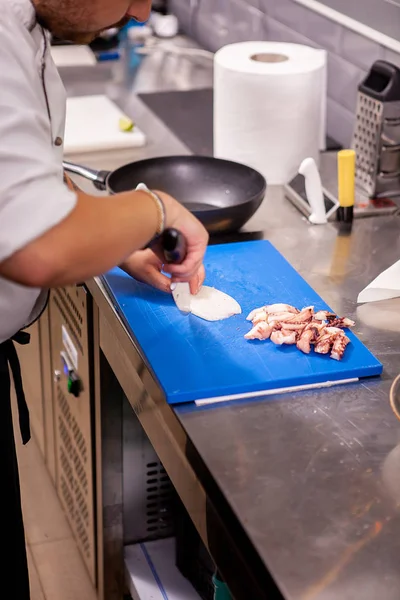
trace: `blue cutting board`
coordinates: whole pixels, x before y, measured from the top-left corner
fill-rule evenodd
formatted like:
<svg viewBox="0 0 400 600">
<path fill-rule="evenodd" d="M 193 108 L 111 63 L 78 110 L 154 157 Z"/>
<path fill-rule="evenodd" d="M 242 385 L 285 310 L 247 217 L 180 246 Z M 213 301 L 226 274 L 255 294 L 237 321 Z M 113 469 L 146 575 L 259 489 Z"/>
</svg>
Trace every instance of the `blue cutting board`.
<svg viewBox="0 0 400 600">
<path fill-rule="evenodd" d="M 349 334 L 351 341 L 341 362 L 315 354 L 305 355 L 292 346 L 277 347 L 270 341 L 246 341 L 243 336 L 252 326 L 245 318 L 253 308 L 281 301 L 300 308 L 313 304 L 316 310 L 330 308 L 267 240 L 212 246 L 208 248 L 205 260 L 207 275 L 206 284 L 217 288 L 234 297 L 241 305 L 243 314 L 219 322 L 207 322 L 192 315 L 182 315 L 175 305 L 171 297 L 135 281 L 118 268 L 108 273 L 104 278 L 119 313 L 136 340 L 148 365 L 158 380 L 170 404 L 186 402 L 201 399 L 354 378 L 360 378 L 382 374 L 382 365 L 353 333 Z"/>
</svg>

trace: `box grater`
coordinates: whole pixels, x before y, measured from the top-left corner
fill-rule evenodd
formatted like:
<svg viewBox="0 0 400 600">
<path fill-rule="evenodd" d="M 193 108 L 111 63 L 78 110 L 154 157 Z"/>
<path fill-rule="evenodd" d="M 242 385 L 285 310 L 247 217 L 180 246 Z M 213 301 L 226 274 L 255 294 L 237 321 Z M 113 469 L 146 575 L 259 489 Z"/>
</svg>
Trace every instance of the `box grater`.
<svg viewBox="0 0 400 600">
<path fill-rule="evenodd" d="M 358 93 L 356 121 L 352 145 L 357 154 L 356 171 L 356 183 L 358 188 L 371 198 L 395 196 L 400 195 L 400 69 L 394 65 L 385 61 L 379 60 L 374 63 L 367 76 L 359 86 Z"/>
</svg>

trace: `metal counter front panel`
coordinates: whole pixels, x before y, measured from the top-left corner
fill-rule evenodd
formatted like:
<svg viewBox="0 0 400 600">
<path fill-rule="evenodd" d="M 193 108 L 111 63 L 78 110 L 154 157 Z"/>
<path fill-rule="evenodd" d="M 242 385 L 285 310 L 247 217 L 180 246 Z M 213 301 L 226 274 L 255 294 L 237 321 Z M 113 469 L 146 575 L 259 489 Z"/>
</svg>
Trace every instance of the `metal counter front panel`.
<svg viewBox="0 0 400 600">
<path fill-rule="evenodd" d="M 251 325 L 246 319 L 247 314 L 256 307 L 277 302 L 289 303 L 299 308 L 313 304 L 316 310 L 329 308 L 316 293 L 269 242 L 261 241 L 213 246 L 208 249 L 206 259 L 207 283 L 233 296 L 242 306 L 243 314 L 219 322 L 207 322 L 191 315 L 185 316 L 178 311 L 170 297 L 135 281 L 117 268 L 105 276 L 106 283 L 115 301 L 116 307 L 135 339 L 163 389 L 168 402 L 172 404 L 208 398 L 354 378 L 380 375 L 383 367 L 354 334 L 350 333 L 351 342 L 342 361 L 338 362 L 326 356 L 302 354 L 295 346 L 277 347 L 269 341 L 249 342 L 243 337 Z"/>
<path fill-rule="evenodd" d="M 51 331 L 51 349 L 54 372 L 53 390 L 55 421 L 56 461 L 56 483 L 57 491 L 93 584 L 96 584 L 95 520 L 93 487 L 94 475 L 94 468 L 92 452 L 93 442 L 89 356 L 88 305 L 90 298 L 82 287 L 70 287 L 52 291 L 50 301 Z M 67 376 L 62 370 L 62 361 L 61 356 L 66 351 L 83 383 L 83 389 L 78 398 L 69 393 Z"/>
</svg>

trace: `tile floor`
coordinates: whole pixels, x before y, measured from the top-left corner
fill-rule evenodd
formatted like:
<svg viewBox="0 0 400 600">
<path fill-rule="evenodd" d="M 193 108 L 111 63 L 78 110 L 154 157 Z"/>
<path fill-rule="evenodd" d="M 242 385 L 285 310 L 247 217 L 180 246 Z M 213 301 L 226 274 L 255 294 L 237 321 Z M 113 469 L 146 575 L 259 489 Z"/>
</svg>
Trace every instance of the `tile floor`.
<svg viewBox="0 0 400 600">
<path fill-rule="evenodd" d="M 38 447 L 33 438 L 24 448 L 20 441 L 19 431 L 17 427 L 15 429 L 20 471 L 21 489 L 30 574 L 31 592 L 31 600 L 96 600 L 96 594 L 80 556 L 67 521 Z"/>
</svg>

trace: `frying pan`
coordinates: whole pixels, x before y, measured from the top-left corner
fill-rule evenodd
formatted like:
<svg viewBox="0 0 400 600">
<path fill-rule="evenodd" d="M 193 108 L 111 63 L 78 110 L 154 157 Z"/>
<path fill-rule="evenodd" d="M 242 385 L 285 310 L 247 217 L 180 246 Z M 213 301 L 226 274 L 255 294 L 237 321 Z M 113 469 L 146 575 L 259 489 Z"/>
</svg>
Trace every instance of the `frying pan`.
<svg viewBox="0 0 400 600">
<path fill-rule="evenodd" d="M 197 217 L 203 224 L 210 234 L 237 231 L 250 219 L 259 207 L 266 193 L 266 181 L 260 173 L 249 167 L 238 163 L 212 157 L 194 156 L 172 156 L 147 159 L 128 164 L 111 172 L 94 170 L 64 161 L 64 169 L 92 181 L 96 188 L 108 191 L 112 194 L 133 190 L 140 183 L 144 183 L 148 188 L 165 192 L 174 197 Z"/>
</svg>

